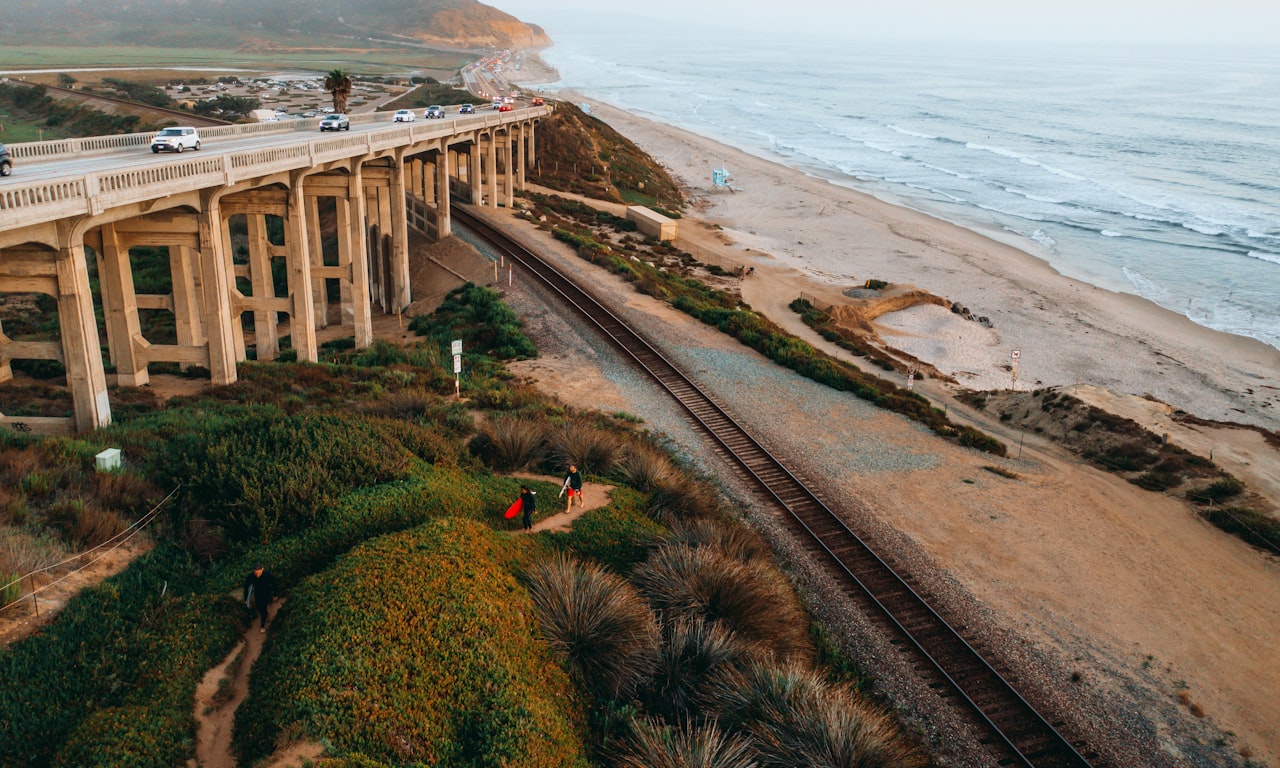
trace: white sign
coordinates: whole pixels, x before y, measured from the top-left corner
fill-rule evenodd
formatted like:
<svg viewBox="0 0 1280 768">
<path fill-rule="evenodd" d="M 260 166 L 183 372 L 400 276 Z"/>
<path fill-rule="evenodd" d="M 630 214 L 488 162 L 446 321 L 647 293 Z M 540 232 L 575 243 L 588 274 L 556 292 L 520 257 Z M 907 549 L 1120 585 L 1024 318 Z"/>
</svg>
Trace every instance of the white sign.
<svg viewBox="0 0 1280 768">
<path fill-rule="evenodd" d="M 1016 361 L 1020 359 L 1020 350 L 1013 350 L 1011 356 L 1012 360 Z"/>
<path fill-rule="evenodd" d="M 462 366 L 461 354 L 455 354 L 453 357 L 453 369 L 455 374 L 460 374 Z"/>
<path fill-rule="evenodd" d="M 462 339 L 458 339 L 451 342 L 451 354 L 455 356 L 461 355 L 462 351 Z"/>
</svg>

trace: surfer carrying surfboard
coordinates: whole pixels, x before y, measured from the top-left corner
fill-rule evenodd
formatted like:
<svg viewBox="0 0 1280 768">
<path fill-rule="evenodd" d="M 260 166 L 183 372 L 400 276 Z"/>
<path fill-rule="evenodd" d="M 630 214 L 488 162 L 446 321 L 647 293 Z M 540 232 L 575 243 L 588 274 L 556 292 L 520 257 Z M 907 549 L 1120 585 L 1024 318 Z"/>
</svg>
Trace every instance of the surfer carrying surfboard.
<svg viewBox="0 0 1280 768">
<path fill-rule="evenodd" d="M 527 485 L 521 485 L 520 489 L 521 491 L 520 499 L 522 512 L 523 512 L 522 522 L 524 530 L 530 530 L 532 527 L 532 515 L 535 510 L 536 505 L 535 492 L 531 491 Z"/>
<path fill-rule="evenodd" d="M 560 495 L 568 495 L 566 510 L 567 513 L 573 505 L 575 498 L 576 498 L 580 507 L 583 503 L 582 494 L 583 483 L 581 474 L 575 465 L 571 464 L 567 475 L 562 486 Z"/>
</svg>

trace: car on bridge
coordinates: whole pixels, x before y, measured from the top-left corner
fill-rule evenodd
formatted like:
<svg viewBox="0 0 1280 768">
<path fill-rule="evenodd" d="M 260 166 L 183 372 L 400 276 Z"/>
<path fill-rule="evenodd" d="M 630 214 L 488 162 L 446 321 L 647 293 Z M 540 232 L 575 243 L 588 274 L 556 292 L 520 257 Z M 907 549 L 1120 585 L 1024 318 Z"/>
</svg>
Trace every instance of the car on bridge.
<svg viewBox="0 0 1280 768">
<path fill-rule="evenodd" d="M 475 114 L 475 109 L 473 105 L 469 103 L 465 103 L 459 106 L 458 113 L 461 114 Z"/>
<path fill-rule="evenodd" d="M 443 106 L 439 105 L 429 105 L 424 112 L 424 118 L 430 119 L 443 118 L 445 117 L 445 112 Z"/>
<path fill-rule="evenodd" d="M 5 176 L 9 176 L 12 172 L 12 162 L 10 152 L 4 144 L 0 143 L 0 177 Z"/>
<path fill-rule="evenodd" d="M 332 113 L 326 115 L 320 120 L 319 127 L 321 132 L 327 131 L 350 130 L 350 123 L 347 115 L 340 113 Z"/>
<path fill-rule="evenodd" d="M 393 122 L 415 122 L 415 113 L 409 109 L 400 109 L 395 112 L 393 118 Z"/>
<path fill-rule="evenodd" d="M 544 106 L 546 101 L 541 97 L 534 97 L 531 102 L 531 105 L 535 107 L 540 106 Z"/>
<path fill-rule="evenodd" d="M 199 150 L 201 145 L 198 133 L 194 127 L 169 127 L 161 130 L 153 139 L 150 146 L 152 152 L 171 151 L 180 153 L 187 149 Z"/>
<path fill-rule="evenodd" d="M 513 104 L 505 102 L 499 106 L 498 109 L 499 112 L 504 112 L 513 111 L 515 108 Z"/>
</svg>

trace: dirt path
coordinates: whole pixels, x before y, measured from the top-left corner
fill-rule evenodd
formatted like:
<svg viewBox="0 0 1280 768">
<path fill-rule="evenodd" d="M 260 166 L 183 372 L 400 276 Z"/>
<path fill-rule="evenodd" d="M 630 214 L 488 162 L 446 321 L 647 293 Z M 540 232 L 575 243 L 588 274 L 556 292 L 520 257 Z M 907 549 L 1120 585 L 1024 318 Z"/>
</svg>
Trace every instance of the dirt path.
<svg viewBox="0 0 1280 768">
<path fill-rule="evenodd" d="M 221 663 L 208 671 L 196 690 L 194 712 L 197 727 L 196 760 L 189 762 L 189 768 L 236 768 L 237 764 L 232 747 L 232 736 L 235 712 L 248 693 L 249 672 L 261 653 L 267 634 L 260 632 L 254 621 L 246 630 L 243 638 Z M 317 744 L 301 743 L 292 745 L 278 752 L 268 764 L 269 768 L 283 768 L 302 765 L 321 756 L 324 748 Z M 269 610 L 269 621 L 273 622 L 282 600 L 275 600 Z"/>
<path fill-rule="evenodd" d="M 610 502 L 608 496 L 615 486 L 595 483 L 583 482 L 582 504 L 574 504 L 570 511 L 564 511 L 564 507 L 558 506 L 565 503 L 564 498 L 557 498 L 554 508 L 560 511 L 535 523 L 531 529 L 532 533 L 543 531 L 565 531 L 570 529 L 573 521 L 588 511 L 605 506 Z"/>
</svg>

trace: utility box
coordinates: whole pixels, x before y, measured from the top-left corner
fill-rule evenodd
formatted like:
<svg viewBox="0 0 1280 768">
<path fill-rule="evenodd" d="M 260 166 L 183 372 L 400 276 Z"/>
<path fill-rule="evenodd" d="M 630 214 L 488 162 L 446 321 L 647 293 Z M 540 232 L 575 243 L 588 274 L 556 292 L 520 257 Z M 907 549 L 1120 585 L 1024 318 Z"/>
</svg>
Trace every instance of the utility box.
<svg viewBox="0 0 1280 768">
<path fill-rule="evenodd" d="M 678 233 L 678 222 L 643 206 L 629 206 L 626 211 L 626 218 L 636 224 L 639 231 L 643 234 L 661 241 L 673 241 L 677 239 Z"/>
<path fill-rule="evenodd" d="M 108 448 L 95 455 L 97 471 L 106 472 L 117 470 L 121 468 L 121 453 L 120 449 L 114 448 Z"/>
</svg>

